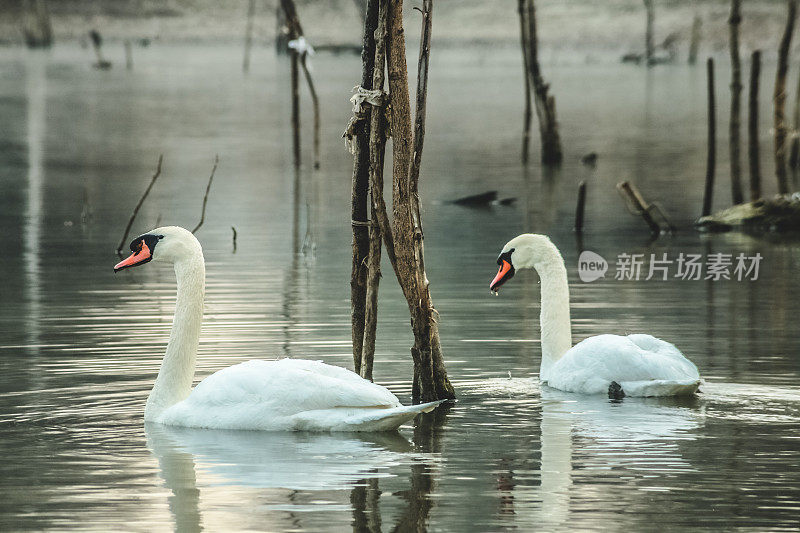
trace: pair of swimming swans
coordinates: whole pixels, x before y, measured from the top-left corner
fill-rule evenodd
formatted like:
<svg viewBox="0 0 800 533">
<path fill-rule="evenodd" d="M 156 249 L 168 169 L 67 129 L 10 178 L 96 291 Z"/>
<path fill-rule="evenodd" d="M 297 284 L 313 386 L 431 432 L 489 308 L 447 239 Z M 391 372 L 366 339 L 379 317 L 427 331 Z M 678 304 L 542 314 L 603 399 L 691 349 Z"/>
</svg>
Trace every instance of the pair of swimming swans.
<svg viewBox="0 0 800 533">
<path fill-rule="evenodd" d="M 192 390 L 205 290 L 205 264 L 200 244 L 191 232 L 179 227 L 169 226 L 155 229 L 134 239 L 130 245 L 132 254 L 114 267 L 114 272 L 156 261 L 172 263 L 177 279 L 176 311 L 167 349 L 156 380 L 145 407 L 145 420 L 175 426 L 251 430 L 368 431 L 394 430 L 420 413 L 434 410 L 441 402 L 405 406 L 386 388 L 366 380 L 351 371 L 316 361 L 289 359 L 270 361 L 253 360 L 223 369 L 206 378 Z M 673 346 L 648 335 L 602 335 L 587 339 L 571 348 L 568 287 L 563 258 L 546 236 L 527 234 L 513 239 L 504 248 L 498 260 L 501 268 L 491 285 L 493 292 L 514 275 L 515 269 L 536 268 L 542 280 L 542 300 L 541 313 L 542 345 L 541 380 L 550 386 L 566 391 L 592 394 L 608 392 L 612 396 L 663 396 L 694 393 L 701 382 L 696 367 Z"/>
</svg>

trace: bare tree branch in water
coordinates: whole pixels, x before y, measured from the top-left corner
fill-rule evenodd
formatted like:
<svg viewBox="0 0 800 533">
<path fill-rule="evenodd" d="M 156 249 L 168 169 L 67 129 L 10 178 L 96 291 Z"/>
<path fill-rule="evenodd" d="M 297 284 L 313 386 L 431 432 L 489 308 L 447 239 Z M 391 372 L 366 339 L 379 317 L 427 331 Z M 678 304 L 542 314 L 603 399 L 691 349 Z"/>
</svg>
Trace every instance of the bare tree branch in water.
<svg viewBox="0 0 800 533">
<path fill-rule="evenodd" d="M 539 124 L 541 143 L 541 162 L 547 165 L 556 165 L 562 162 L 563 156 L 557 121 L 555 97 L 549 94 L 549 86 L 544 80 L 538 60 L 538 39 L 536 25 L 535 5 L 533 0 L 525 0 L 525 7 L 519 15 L 525 19 L 520 23 L 528 29 L 526 33 L 528 50 L 525 56 L 527 60 L 527 75 L 533 91 L 536 112 Z"/>
<path fill-rule="evenodd" d="M 384 181 L 383 174 L 385 154 L 386 132 L 385 108 L 386 99 L 381 97 L 381 105 L 372 105 L 370 109 L 369 166 L 369 185 L 371 193 L 371 223 L 369 227 L 369 252 L 367 264 L 365 323 L 364 328 L 364 339 L 361 360 L 361 376 L 372 381 L 377 325 L 378 301 L 379 284 L 381 277 L 381 242 L 384 231 L 388 231 L 387 251 L 391 264 L 395 269 L 396 261 L 391 233 L 383 195 Z M 384 69 L 386 58 L 386 34 L 388 7 L 385 1 L 379 1 L 377 27 L 375 31 L 375 50 L 372 86 L 374 90 L 383 91 L 384 83 Z"/>
<path fill-rule="evenodd" d="M 786 163 L 786 150 L 787 128 L 785 116 L 786 80 L 788 69 L 788 58 L 792 36 L 794 28 L 797 9 L 797 0 L 787 0 L 787 17 L 786 24 L 779 48 L 778 63 L 773 99 L 774 107 L 774 152 L 776 175 L 779 193 L 784 194 L 789 192 Z"/>
<path fill-rule="evenodd" d="M 215 155 L 213 167 L 209 178 L 207 184 L 203 200 L 200 220 L 191 233 L 196 233 L 198 229 L 202 226 L 204 222 L 208 197 L 213 179 L 217 168 L 219 159 L 217 154 Z"/>
<path fill-rule="evenodd" d="M 748 141 L 748 151 L 750 175 L 750 201 L 755 201 L 761 197 L 761 182 L 759 156 L 758 107 L 759 78 L 760 74 L 761 53 L 758 49 L 752 52 L 749 91 Z"/>
<path fill-rule="evenodd" d="M 249 72 L 252 43 L 253 22 L 255 11 L 255 0 L 248 0 L 248 6 L 247 19 L 245 33 L 243 68 L 243 72 Z"/>
<path fill-rule="evenodd" d="M 408 304 L 415 341 L 411 351 L 414 364 L 413 402 L 418 403 L 456 397 L 444 366 L 438 331 L 437 313 L 431 299 L 428 280 L 424 267 L 423 236 L 419 213 L 418 184 L 425 119 L 425 108 L 428 58 L 430 46 L 432 0 L 423 1 L 423 29 L 421 38 L 418 77 L 417 110 L 415 122 L 416 139 L 412 133 L 405 37 L 403 25 L 402 0 L 390 0 L 387 20 L 388 30 L 387 62 L 391 111 L 390 119 L 393 142 L 393 209 L 394 227 L 392 232 L 396 262 L 395 272 Z M 412 143 L 415 151 L 412 155 Z"/>
<path fill-rule="evenodd" d="M 692 24 L 690 42 L 688 57 L 688 63 L 693 66 L 696 62 L 701 37 L 702 23 L 702 19 L 697 11 L 695 11 Z"/>
<path fill-rule="evenodd" d="M 351 328 L 353 355 L 355 372 L 361 374 L 366 309 L 366 283 L 368 271 L 367 261 L 370 251 L 368 213 L 368 195 L 370 175 L 370 124 L 364 111 L 364 106 L 354 106 L 354 114 L 345 136 L 351 136 L 351 143 L 354 160 L 351 189 L 352 264 L 351 271 Z M 372 90 L 376 50 L 375 33 L 378 22 L 378 8 L 379 0 L 370 0 L 368 4 L 364 24 L 363 36 L 361 88 L 366 91 Z"/>
<path fill-rule="evenodd" d="M 741 65 L 739 47 L 739 26 L 741 22 L 741 0 L 732 0 L 730 16 L 728 20 L 729 28 L 729 39 L 731 62 L 731 106 L 729 128 L 729 145 L 732 197 L 733 205 L 741 204 L 744 200 L 741 182 L 740 132 L 741 116 L 741 93 L 742 89 L 741 74 Z"/>
<path fill-rule="evenodd" d="M 300 165 L 299 103 L 298 80 L 298 65 L 303 69 L 312 101 L 314 116 L 314 133 L 313 140 L 314 168 L 320 168 L 320 137 L 319 133 L 320 127 L 320 114 L 318 97 L 312 77 L 307 65 L 307 55 L 312 51 L 305 41 L 304 34 L 293 0 L 280 0 L 281 5 L 288 29 L 289 47 L 291 51 L 292 93 L 292 117 L 294 141 L 295 167 Z"/>
<path fill-rule="evenodd" d="M 653 0 L 643 0 L 645 5 L 646 13 L 645 51 L 645 59 L 647 64 L 651 65 L 653 61 L 655 48 L 654 47 L 654 28 L 653 30 L 655 15 Z"/>
<path fill-rule="evenodd" d="M 525 106 L 523 118 L 522 163 L 527 165 L 529 158 L 530 136 L 530 130 L 532 118 L 531 93 L 529 71 L 528 44 L 529 41 L 528 28 L 526 21 L 527 0 L 518 0 L 518 14 L 520 22 L 520 33 L 524 72 L 523 70 L 524 82 Z"/>
<path fill-rule="evenodd" d="M 135 207 L 126 227 L 121 240 L 116 250 L 117 255 L 121 257 L 123 249 L 126 243 L 132 225 L 140 209 L 156 181 L 161 174 L 161 170 L 163 158 L 163 154 L 161 154 L 158 159 L 157 168 L 148 186 L 139 201 Z"/>
<path fill-rule="evenodd" d="M 711 214 L 713 199 L 713 188 L 715 175 L 716 135 L 716 105 L 714 75 L 714 61 L 710 56 L 707 60 L 708 109 L 708 130 L 707 153 L 707 165 L 705 183 L 703 206 L 701 216 L 707 216 Z"/>
</svg>

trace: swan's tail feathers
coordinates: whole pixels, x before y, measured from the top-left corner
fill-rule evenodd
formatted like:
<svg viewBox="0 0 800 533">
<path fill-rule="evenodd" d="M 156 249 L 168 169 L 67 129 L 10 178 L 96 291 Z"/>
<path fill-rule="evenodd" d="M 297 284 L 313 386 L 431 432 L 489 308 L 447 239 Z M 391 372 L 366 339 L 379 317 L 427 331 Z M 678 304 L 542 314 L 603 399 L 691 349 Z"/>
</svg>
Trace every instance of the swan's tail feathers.
<svg viewBox="0 0 800 533">
<path fill-rule="evenodd" d="M 401 425 L 411 420 L 421 413 L 426 413 L 433 410 L 447 400 L 440 400 L 427 403 L 407 406 L 403 406 L 386 409 L 371 409 L 367 412 L 358 415 L 346 424 L 350 427 L 343 429 L 351 431 L 389 431 L 398 429 Z"/>
<path fill-rule="evenodd" d="M 643 397 L 674 396 L 686 396 L 695 394 L 703 383 L 703 379 L 687 379 L 685 380 L 655 380 L 622 382 L 620 385 L 626 396 Z"/>
<path fill-rule="evenodd" d="M 390 431 L 395 430 L 421 413 L 430 412 L 447 399 L 428 403 L 408 406 L 337 407 L 337 408 L 306 411 L 293 416 L 291 422 L 291 429 L 305 431 L 330 431 L 361 432 Z"/>
</svg>

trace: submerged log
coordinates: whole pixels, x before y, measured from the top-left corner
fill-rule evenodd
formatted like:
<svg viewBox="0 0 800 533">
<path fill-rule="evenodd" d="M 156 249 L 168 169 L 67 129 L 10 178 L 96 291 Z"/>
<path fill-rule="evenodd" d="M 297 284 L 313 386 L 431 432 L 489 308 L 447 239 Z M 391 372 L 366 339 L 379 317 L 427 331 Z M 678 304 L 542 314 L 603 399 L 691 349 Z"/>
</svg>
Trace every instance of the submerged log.
<svg viewBox="0 0 800 533">
<path fill-rule="evenodd" d="M 486 206 L 497 200 L 498 195 L 498 191 L 488 191 L 483 193 L 462 197 L 452 201 L 453 204 L 458 205 L 475 207 L 478 206 Z"/>
<path fill-rule="evenodd" d="M 623 181 L 617 185 L 617 189 L 623 197 L 629 204 L 632 207 L 631 211 L 633 214 L 640 215 L 650 228 L 652 234 L 657 235 L 661 232 L 661 227 L 658 222 L 654 219 L 651 213 L 652 205 L 647 203 L 639 191 L 634 185 L 627 181 Z"/>
<path fill-rule="evenodd" d="M 696 227 L 702 231 L 725 231 L 736 230 L 762 232 L 800 232 L 800 196 L 796 193 L 792 195 L 777 195 L 772 198 L 765 198 L 731 207 L 708 216 L 702 217 L 696 222 Z"/>
</svg>

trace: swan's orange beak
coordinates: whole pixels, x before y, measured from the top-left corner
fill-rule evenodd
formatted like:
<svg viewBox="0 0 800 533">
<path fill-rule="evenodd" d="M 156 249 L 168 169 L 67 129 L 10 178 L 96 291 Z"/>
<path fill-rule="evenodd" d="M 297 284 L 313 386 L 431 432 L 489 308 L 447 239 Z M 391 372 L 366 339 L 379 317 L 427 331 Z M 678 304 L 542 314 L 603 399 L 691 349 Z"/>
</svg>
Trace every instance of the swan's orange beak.
<svg viewBox="0 0 800 533">
<path fill-rule="evenodd" d="M 123 269 L 131 267 L 151 261 L 152 255 L 150 249 L 142 239 L 141 246 L 137 252 L 135 252 L 130 256 L 114 266 L 114 271 L 117 272 Z"/>
<path fill-rule="evenodd" d="M 499 292 L 499 287 L 514 276 L 515 270 L 511 263 L 506 260 L 501 260 L 499 271 L 490 284 L 490 290 L 496 294 Z"/>
</svg>

